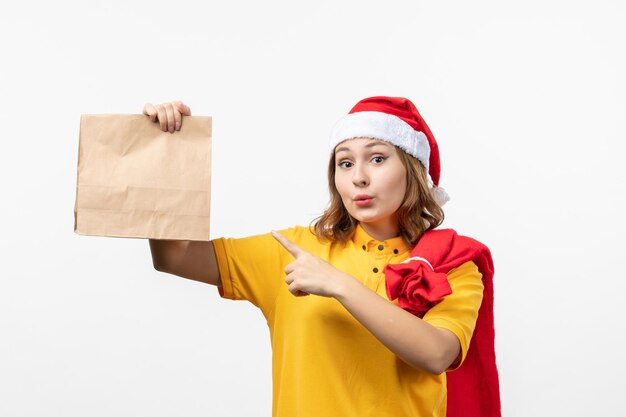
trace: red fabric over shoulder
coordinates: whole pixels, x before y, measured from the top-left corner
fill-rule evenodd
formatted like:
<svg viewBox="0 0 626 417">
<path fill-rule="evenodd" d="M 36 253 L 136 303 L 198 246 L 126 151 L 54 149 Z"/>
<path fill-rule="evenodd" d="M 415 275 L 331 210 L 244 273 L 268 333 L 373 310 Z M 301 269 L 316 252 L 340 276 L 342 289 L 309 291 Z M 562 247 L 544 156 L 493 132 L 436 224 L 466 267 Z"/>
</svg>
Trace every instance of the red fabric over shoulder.
<svg viewBox="0 0 626 417">
<path fill-rule="evenodd" d="M 465 360 L 457 370 L 446 373 L 448 394 L 447 417 L 501 417 L 501 409 L 499 387 L 499 380 L 496 363 L 494 343 L 495 337 L 493 313 L 493 278 L 494 270 L 492 258 L 489 250 L 485 245 L 471 238 L 459 235 L 452 229 L 430 230 L 425 233 L 411 252 L 411 257 L 422 258 L 395 265 L 387 265 L 384 270 L 389 299 L 399 298 L 402 307 L 418 315 L 426 311 L 443 298 L 441 275 L 469 261 L 473 261 L 481 272 L 484 286 L 484 293 L 475 328 Z"/>
</svg>

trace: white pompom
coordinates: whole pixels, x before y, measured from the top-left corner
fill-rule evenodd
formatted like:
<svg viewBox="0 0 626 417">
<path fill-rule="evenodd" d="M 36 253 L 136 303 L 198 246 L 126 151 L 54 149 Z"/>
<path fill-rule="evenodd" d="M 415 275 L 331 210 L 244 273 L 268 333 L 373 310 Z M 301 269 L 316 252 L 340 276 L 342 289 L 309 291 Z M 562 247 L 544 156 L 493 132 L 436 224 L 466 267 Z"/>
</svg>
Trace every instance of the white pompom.
<svg viewBox="0 0 626 417">
<path fill-rule="evenodd" d="M 441 187 L 432 186 L 431 190 L 431 194 L 436 203 L 440 206 L 442 206 L 451 199 L 450 198 L 450 197 L 445 190 Z"/>
</svg>

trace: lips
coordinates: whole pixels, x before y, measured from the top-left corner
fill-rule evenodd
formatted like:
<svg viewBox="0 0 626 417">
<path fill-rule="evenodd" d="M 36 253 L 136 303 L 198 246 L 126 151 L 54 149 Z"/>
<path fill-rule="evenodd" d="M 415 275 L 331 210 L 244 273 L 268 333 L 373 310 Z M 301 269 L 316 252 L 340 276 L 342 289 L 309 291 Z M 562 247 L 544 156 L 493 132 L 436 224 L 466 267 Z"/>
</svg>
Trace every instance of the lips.
<svg viewBox="0 0 626 417">
<path fill-rule="evenodd" d="M 365 194 L 359 194 L 354 197 L 353 200 L 356 205 L 360 207 L 366 207 L 372 204 L 373 202 L 373 197 Z"/>
</svg>

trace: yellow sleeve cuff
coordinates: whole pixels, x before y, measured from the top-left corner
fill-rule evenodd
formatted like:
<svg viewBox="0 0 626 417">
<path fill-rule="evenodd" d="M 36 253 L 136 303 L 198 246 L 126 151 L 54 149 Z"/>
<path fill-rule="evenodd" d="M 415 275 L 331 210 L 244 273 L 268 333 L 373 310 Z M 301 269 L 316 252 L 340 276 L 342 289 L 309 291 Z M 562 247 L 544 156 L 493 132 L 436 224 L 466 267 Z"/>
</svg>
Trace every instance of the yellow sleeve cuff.
<svg viewBox="0 0 626 417">
<path fill-rule="evenodd" d="M 238 299 L 235 292 L 231 276 L 223 238 L 212 240 L 218 265 L 219 275 L 220 273 L 221 286 L 216 287 L 221 297 L 234 300 Z"/>
</svg>

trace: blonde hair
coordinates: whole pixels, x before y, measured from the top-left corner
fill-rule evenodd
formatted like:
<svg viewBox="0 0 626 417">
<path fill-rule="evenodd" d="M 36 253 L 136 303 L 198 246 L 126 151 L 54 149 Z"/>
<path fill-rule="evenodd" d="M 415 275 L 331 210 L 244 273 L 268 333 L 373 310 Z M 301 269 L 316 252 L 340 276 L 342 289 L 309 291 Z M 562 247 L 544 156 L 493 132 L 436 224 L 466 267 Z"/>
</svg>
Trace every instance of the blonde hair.
<svg viewBox="0 0 626 417">
<path fill-rule="evenodd" d="M 414 246 L 425 232 L 440 225 L 444 219 L 444 213 L 442 209 L 435 201 L 431 194 L 424 166 L 415 158 L 396 147 L 400 159 L 406 170 L 406 191 L 402 202 L 397 211 L 400 233 L 406 243 L 410 246 Z M 358 221 L 349 214 L 344 205 L 335 184 L 335 174 L 336 166 L 334 152 L 330 159 L 328 167 L 328 182 L 330 194 L 329 206 L 322 215 L 313 221 L 312 226 L 317 238 L 344 243 L 353 237 Z"/>
</svg>

